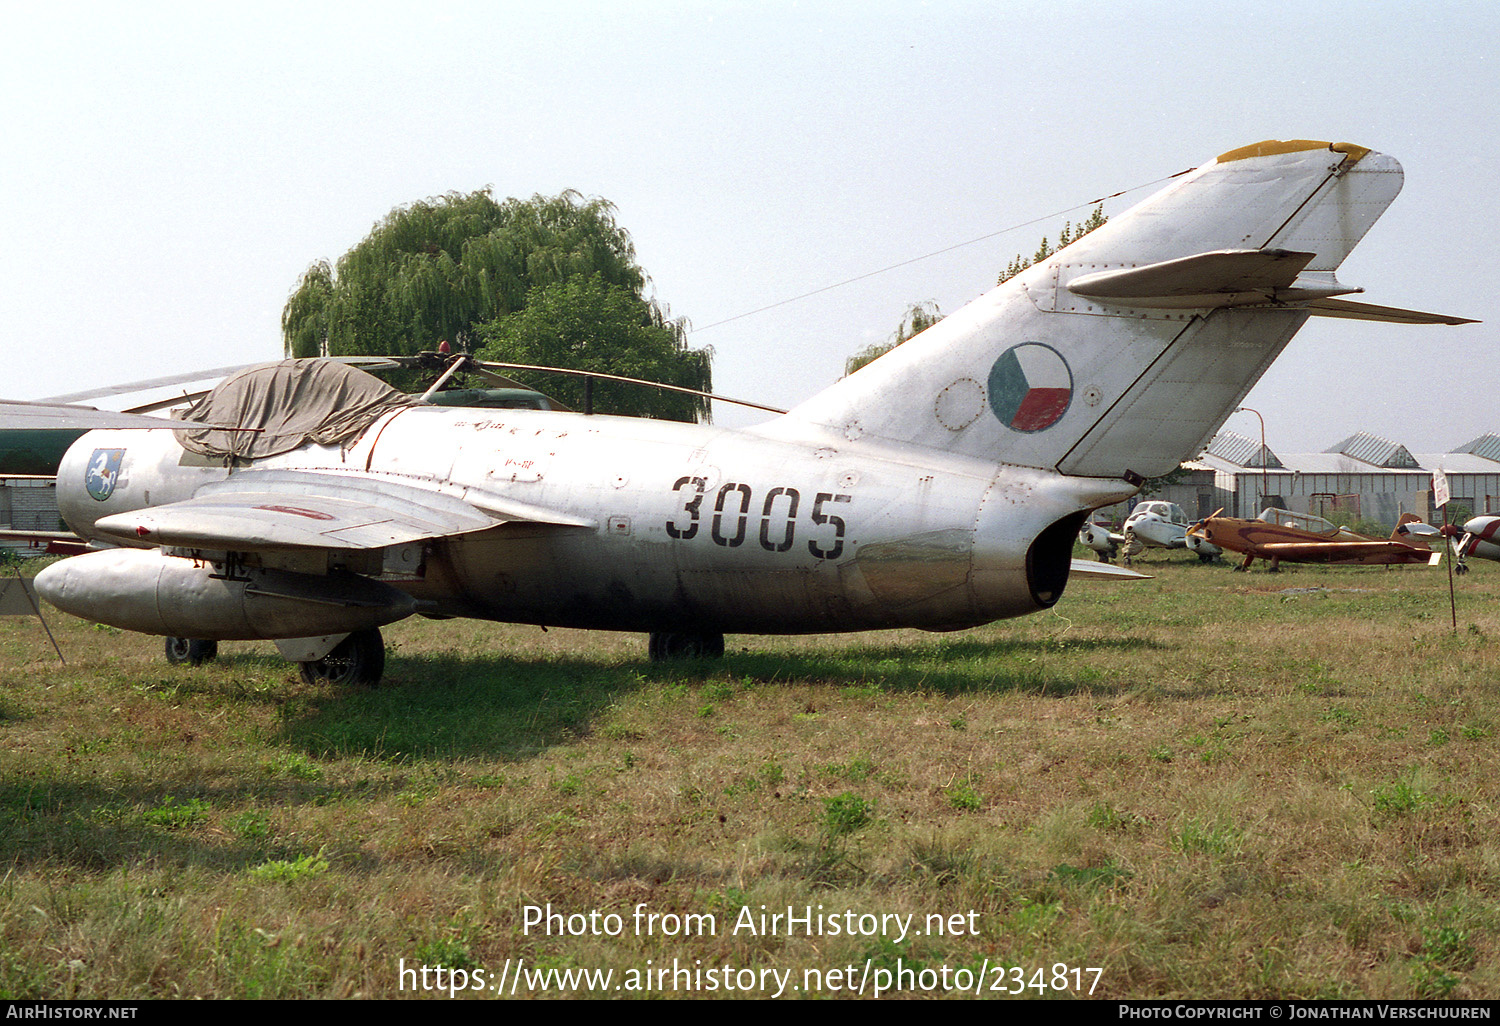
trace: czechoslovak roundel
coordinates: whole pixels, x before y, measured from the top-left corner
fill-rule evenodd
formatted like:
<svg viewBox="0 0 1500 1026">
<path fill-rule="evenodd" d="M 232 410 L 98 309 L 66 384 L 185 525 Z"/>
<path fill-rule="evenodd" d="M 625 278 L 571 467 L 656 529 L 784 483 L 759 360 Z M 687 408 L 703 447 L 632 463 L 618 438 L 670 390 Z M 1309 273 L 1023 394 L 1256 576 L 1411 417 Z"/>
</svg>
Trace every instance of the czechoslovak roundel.
<svg viewBox="0 0 1500 1026">
<path fill-rule="evenodd" d="M 1071 371 L 1063 357 L 1051 347 L 1040 343 L 1030 342 L 1014 346 L 997 359 L 989 374 L 988 391 L 991 408 L 1001 422 L 1016 431 L 1033 432 L 1044 430 L 1060 420 L 1070 405 L 1073 387 Z"/>
</svg>

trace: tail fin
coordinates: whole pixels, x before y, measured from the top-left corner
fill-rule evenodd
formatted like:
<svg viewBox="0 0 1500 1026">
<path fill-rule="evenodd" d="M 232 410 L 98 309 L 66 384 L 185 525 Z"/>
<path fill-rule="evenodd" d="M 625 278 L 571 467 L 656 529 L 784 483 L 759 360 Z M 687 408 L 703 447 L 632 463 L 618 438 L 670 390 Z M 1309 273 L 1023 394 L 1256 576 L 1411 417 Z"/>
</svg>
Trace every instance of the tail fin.
<svg viewBox="0 0 1500 1026">
<path fill-rule="evenodd" d="M 775 431 L 799 431 L 815 425 L 848 439 L 875 436 L 1011 463 L 1094 477 L 1158 476 L 1196 455 L 1308 317 L 1308 304 L 1350 291 L 1335 280 L 1335 269 L 1399 192 L 1403 175 L 1395 159 L 1350 144 L 1295 141 L 1263 143 L 1226 153 L 794 409 Z"/>
<path fill-rule="evenodd" d="M 1402 542 L 1407 544 L 1418 545 L 1430 542 L 1441 537 L 1441 530 L 1428 524 L 1420 517 L 1410 512 L 1401 515 L 1389 540 Z"/>
</svg>

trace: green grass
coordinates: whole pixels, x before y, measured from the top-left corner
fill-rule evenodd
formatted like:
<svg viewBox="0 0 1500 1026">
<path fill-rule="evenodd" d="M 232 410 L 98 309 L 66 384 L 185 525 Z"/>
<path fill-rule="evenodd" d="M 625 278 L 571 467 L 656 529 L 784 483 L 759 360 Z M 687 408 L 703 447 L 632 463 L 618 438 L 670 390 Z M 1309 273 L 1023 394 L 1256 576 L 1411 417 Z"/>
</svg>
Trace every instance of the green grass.
<svg viewBox="0 0 1500 1026">
<path fill-rule="evenodd" d="M 1500 856 L 1495 729 L 1500 713 L 1500 567 L 1480 563 L 1459 585 L 1459 630 L 1449 630 L 1445 573 L 1294 568 L 1244 574 L 1155 553 L 1137 564 L 1156 578 L 1139 584 L 1072 584 L 1056 611 L 948 636 L 909 631 L 817 638 L 731 638 L 723 661 L 650 665 L 642 637 L 417 619 L 388 629 L 387 682 L 374 692 L 309 687 L 269 644 L 223 643 L 219 662 L 198 668 L 166 666 L 156 639 L 50 616 L 69 663 L 61 667 L 35 620 L 0 619 L 0 998 L 402 997 L 401 964 L 497 975 L 504 967 L 629 972 L 679 963 L 793 975 L 845 966 L 991 972 L 1017 996 L 1055 996 L 1053 967 L 1101 967 L 1094 998 L 1494 998 L 1500 995 Z M 731 928 L 743 918 L 812 908 L 825 914 L 912 917 L 913 931 L 815 935 Z M 524 929 L 526 906 L 549 907 L 562 918 L 618 915 L 623 931 Z M 687 916 L 714 916 L 715 933 L 683 933 Z"/>
</svg>

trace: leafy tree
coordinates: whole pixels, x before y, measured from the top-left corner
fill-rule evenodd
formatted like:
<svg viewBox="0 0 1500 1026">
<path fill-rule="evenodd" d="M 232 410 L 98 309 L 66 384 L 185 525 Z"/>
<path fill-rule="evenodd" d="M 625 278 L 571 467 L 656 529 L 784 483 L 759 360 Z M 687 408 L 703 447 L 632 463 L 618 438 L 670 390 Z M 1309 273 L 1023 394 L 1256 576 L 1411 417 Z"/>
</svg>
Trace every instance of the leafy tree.
<svg viewBox="0 0 1500 1026">
<path fill-rule="evenodd" d="M 926 301 L 909 305 L 892 337 L 886 341 L 873 344 L 861 350 L 846 360 L 845 375 L 851 374 L 943 319 L 943 315 L 935 302 Z"/>
<path fill-rule="evenodd" d="M 1168 487 L 1182 483 L 1193 473 L 1193 469 L 1186 466 L 1179 465 L 1178 467 L 1158 477 L 1146 478 L 1140 489 L 1139 493 L 1142 498 L 1161 493 Z"/>
<path fill-rule="evenodd" d="M 685 349 L 683 321 L 668 321 L 629 289 L 595 274 L 533 287 L 520 310 L 482 325 L 477 331 L 484 344 L 478 356 L 482 359 L 514 363 L 532 363 L 630 376 L 707 391 L 711 384 L 710 351 Z M 592 383 L 592 408 L 597 412 L 689 421 L 709 418 L 707 399 L 597 379 Z M 569 375 L 549 381 L 545 390 L 575 409 L 584 409 L 584 381 Z"/>
<path fill-rule="evenodd" d="M 1390 535 L 1394 527 L 1371 518 L 1365 518 L 1357 512 L 1345 510 L 1328 510 L 1323 514 L 1324 518 L 1336 526 L 1345 528 L 1356 534 L 1375 539 L 1383 539 Z"/>
<path fill-rule="evenodd" d="M 637 263 L 629 234 L 615 222 L 613 205 L 600 197 L 586 199 L 576 192 L 497 203 L 487 189 L 415 202 L 392 211 L 333 266 L 322 260 L 307 269 L 283 309 L 282 328 L 287 355 L 407 355 L 436 348 L 446 338 L 460 351 L 471 351 L 488 341 L 497 359 L 573 367 L 585 349 L 589 369 L 629 375 L 648 365 L 656 370 L 638 375 L 707 391 L 711 382 L 709 350 L 689 350 L 684 344 L 684 327 L 643 294 L 649 279 Z M 568 339 L 575 349 L 549 350 L 535 321 L 510 321 L 505 329 L 491 327 L 523 311 L 536 297 L 545 297 L 551 313 L 576 326 L 579 318 L 556 306 L 571 299 L 594 304 L 588 308 L 610 318 L 592 329 L 592 342 L 584 346 L 576 330 Z M 705 403 L 634 386 L 644 400 L 616 403 L 618 410 L 680 419 L 690 411 L 705 413 Z M 630 345 L 649 341 L 650 353 L 639 361 L 629 357 Z M 517 332 L 527 338 L 525 361 L 515 356 Z M 571 290 L 559 287 L 576 282 L 597 282 L 596 286 Z M 571 390 L 549 385 L 547 390 L 562 395 Z M 609 303 L 602 303 L 598 289 L 608 291 Z M 513 340 L 500 350 L 493 347 L 505 338 Z"/>
<path fill-rule="evenodd" d="M 846 376 L 877 359 L 915 335 L 944 318 L 934 302 L 910 304 L 894 336 L 890 340 L 870 345 L 847 359 L 845 372 Z M 1106 223 L 1107 219 L 1100 204 L 1094 209 L 1086 220 L 1075 226 L 1065 221 L 1056 248 L 1044 236 L 1031 258 L 1023 258 L 1019 253 L 998 278 L 997 285 L 1004 282 Z"/>
<path fill-rule="evenodd" d="M 1067 221 L 1059 235 L 1057 247 L 1053 247 L 1047 238 L 1043 237 L 1036 252 L 1029 258 L 1023 258 L 1019 253 L 998 278 L 997 284 L 1001 284 L 1025 270 L 1036 263 L 1046 259 L 1054 253 L 1106 223 L 1108 218 L 1103 214 L 1102 203 L 1092 211 L 1088 219 L 1076 226 Z"/>
<path fill-rule="evenodd" d="M 596 274 L 639 295 L 648 280 L 636 261 L 629 235 L 615 223 L 613 205 L 600 198 L 585 199 L 577 192 L 496 203 L 488 189 L 419 201 L 392 211 L 332 267 L 321 260 L 306 271 L 284 308 L 282 325 L 286 350 L 291 356 L 411 354 L 448 339 L 464 349 L 477 325 L 521 308 L 530 289 L 578 275 Z"/>
</svg>

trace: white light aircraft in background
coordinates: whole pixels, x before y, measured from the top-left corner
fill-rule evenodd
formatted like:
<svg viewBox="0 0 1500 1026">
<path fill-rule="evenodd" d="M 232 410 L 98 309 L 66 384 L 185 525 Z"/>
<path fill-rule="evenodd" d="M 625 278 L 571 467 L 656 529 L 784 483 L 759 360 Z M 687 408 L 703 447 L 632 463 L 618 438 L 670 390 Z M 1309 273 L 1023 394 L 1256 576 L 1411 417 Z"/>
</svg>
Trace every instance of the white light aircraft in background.
<svg viewBox="0 0 1500 1026">
<path fill-rule="evenodd" d="M 1210 563 L 1222 556 L 1223 549 L 1200 535 L 1193 533 L 1191 526 L 1185 538 L 1186 547 L 1197 555 L 1201 563 Z"/>
<path fill-rule="evenodd" d="M 544 410 L 478 410 L 395 401 L 354 370 L 323 361 L 271 365 L 225 381 L 176 428 L 90 431 L 70 448 L 57 473 L 58 506 L 71 529 L 99 549 L 52 564 L 36 575 L 36 590 L 53 605 L 84 618 L 167 637 L 180 658 L 225 639 L 270 639 L 311 678 L 373 684 L 385 662 L 379 627 L 412 614 L 648 632 L 653 657 L 722 652 L 724 633 L 810 633 L 905 627 L 953 631 L 1055 605 L 1074 570 L 1071 548 L 1091 510 L 1123 500 L 1199 451 L 1310 315 L 1447 324 L 1460 320 L 1348 302 L 1334 272 L 1402 186 L 1397 161 L 1355 145 L 1302 141 L 1260 143 L 1224 154 L 778 418 L 745 430 Z"/>
<path fill-rule="evenodd" d="M 1108 563 L 1117 555 L 1120 549 L 1126 542 L 1124 535 L 1111 530 L 1107 524 L 1089 521 L 1082 526 L 1079 537 L 1079 543 L 1097 553 L 1101 562 Z"/>
<path fill-rule="evenodd" d="M 1080 533 L 1080 543 L 1098 553 L 1102 562 L 1109 562 L 1117 552 L 1124 551 L 1127 562 L 1148 547 L 1168 549 L 1187 548 L 1198 554 L 1200 561 L 1209 562 L 1222 550 L 1188 533 L 1189 522 L 1178 504 L 1158 500 L 1139 503 L 1124 522 L 1121 532 L 1112 532 L 1106 525 L 1086 522 Z"/>
<path fill-rule="evenodd" d="M 1124 531 L 1127 536 L 1134 534 L 1147 546 L 1171 549 L 1184 547 L 1184 538 L 1189 525 L 1185 515 L 1177 504 L 1163 501 L 1148 501 L 1138 504 L 1124 523 Z"/>
<path fill-rule="evenodd" d="M 1439 528 L 1440 533 L 1448 538 L 1455 556 L 1455 573 L 1468 573 L 1467 559 L 1471 556 L 1500 562 L 1500 538 L 1495 537 L 1500 531 L 1500 516 L 1482 515 L 1467 520 L 1460 528 L 1455 525 L 1449 525 Z"/>
</svg>

